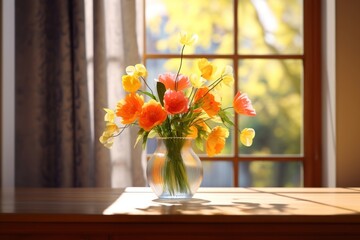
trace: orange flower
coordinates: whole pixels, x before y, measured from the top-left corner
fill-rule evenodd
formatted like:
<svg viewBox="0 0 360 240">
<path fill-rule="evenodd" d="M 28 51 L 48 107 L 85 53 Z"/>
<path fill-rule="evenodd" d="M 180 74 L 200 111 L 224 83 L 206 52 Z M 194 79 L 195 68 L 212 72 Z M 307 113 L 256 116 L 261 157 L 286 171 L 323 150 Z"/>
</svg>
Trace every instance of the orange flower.
<svg viewBox="0 0 360 240">
<path fill-rule="evenodd" d="M 149 131 L 154 127 L 161 124 L 165 121 L 167 117 L 167 113 L 166 112 L 159 102 L 156 101 L 152 99 L 150 101 L 146 103 L 142 106 L 142 110 L 139 116 L 139 126 L 145 130 L 145 131 Z"/>
<path fill-rule="evenodd" d="M 122 84 L 125 91 L 130 92 L 135 92 L 141 87 L 141 83 L 137 76 L 125 75 L 123 76 L 122 77 Z"/>
<path fill-rule="evenodd" d="M 188 100 L 182 91 L 177 91 L 168 89 L 165 93 L 164 96 L 164 103 L 165 109 L 168 113 L 173 114 L 175 114 L 184 113 L 188 111 Z"/>
<path fill-rule="evenodd" d="M 143 104 L 144 104 L 144 97 L 134 93 L 130 93 L 122 100 L 118 102 L 117 106 L 116 115 L 122 118 L 122 123 L 124 124 L 128 124 L 132 123 L 136 120 L 140 113 L 142 109 Z"/>
<path fill-rule="evenodd" d="M 210 133 L 206 142 L 206 151 L 207 155 L 211 157 L 215 155 L 216 154 L 220 153 L 223 149 L 225 145 L 225 137 L 226 139 L 229 135 L 229 130 L 220 126 L 216 126 Z"/>
<path fill-rule="evenodd" d="M 233 106 L 235 110 L 238 114 L 243 114 L 249 116 L 255 116 L 256 114 L 255 110 L 252 106 L 251 101 L 248 97 L 246 93 L 242 93 L 238 92 L 235 97 L 233 101 Z"/>
<path fill-rule="evenodd" d="M 168 89 L 180 91 L 190 87 L 190 82 L 188 77 L 183 75 L 179 74 L 177 80 L 177 89 L 175 89 L 175 86 L 176 74 L 168 73 L 163 74 L 159 75 L 159 77 L 158 81 L 164 84 L 166 89 Z"/>
<path fill-rule="evenodd" d="M 195 139 L 196 137 L 197 139 L 198 134 L 198 130 L 194 125 L 189 128 L 190 131 L 188 135 L 187 136 L 187 137 Z"/>
<path fill-rule="evenodd" d="M 201 104 L 201 108 L 210 116 L 208 117 L 213 117 L 218 114 L 218 113 L 220 109 L 221 103 L 217 102 L 215 99 L 214 95 L 210 92 L 209 91 L 207 87 L 204 87 L 197 90 L 195 97 L 195 103 L 200 102 Z"/>
</svg>

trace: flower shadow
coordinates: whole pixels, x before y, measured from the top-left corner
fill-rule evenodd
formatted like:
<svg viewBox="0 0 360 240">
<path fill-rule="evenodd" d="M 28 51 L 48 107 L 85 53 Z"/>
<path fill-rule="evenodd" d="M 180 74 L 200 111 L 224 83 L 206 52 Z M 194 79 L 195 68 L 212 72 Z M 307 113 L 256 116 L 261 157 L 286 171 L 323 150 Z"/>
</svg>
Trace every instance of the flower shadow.
<svg viewBox="0 0 360 240">
<path fill-rule="evenodd" d="M 149 206 L 145 208 L 138 208 L 136 209 L 148 214 L 165 214 L 178 215 L 194 214 L 229 215 L 248 215 L 250 214 L 261 215 L 278 214 L 283 215 L 290 214 L 296 208 L 289 207 L 288 204 L 278 203 L 273 203 L 265 204 L 261 203 L 245 202 L 236 201 L 236 199 L 227 204 L 219 204 L 211 203 L 211 201 L 203 199 L 193 198 L 195 199 L 179 200 L 172 200 L 156 199 L 152 201 L 158 205 Z"/>
</svg>

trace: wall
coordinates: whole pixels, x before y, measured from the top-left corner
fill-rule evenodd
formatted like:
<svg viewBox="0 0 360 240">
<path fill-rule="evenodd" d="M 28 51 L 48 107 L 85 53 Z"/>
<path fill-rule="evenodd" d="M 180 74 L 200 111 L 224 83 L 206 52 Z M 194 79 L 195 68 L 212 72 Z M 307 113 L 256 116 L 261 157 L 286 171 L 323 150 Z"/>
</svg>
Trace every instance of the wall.
<svg viewBox="0 0 360 240">
<path fill-rule="evenodd" d="M 15 0 L 2 0 L 2 47 L 1 56 L 2 60 L 1 91 L 1 109 L 2 113 L 1 130 L 1 166 L 1 187 L 14 187 L 14 162 L 15 157 L 14 146 L 15 142 L 14 138 L 15 124 L 15 101 L 14 97 L 15 81 L 15 39 Z"/>
<path fill-rule="evenodd" d="M 327 20 L 330 25 L 325 26 L 324 39 L 324 63 L 326 66 L 324 69 L 324 108 L 324 149 L 326 153 L 324 155 L 324 186 L 335 186 L 335 160 L 336 162 L 336 186 L 360 186 L 360 106 L 356 105 L 360 103 L 360 29 L 358 25 L 360 22 L 360 15 L 358 11 L 360 8 L 360 0 L 323 0 L 325 18 L 322 20 Z M 2 0 L 3 9 L 7 9 L 2 16 L 5 35 L 3 43 L 2 59 L 6 60 L 3 64 L 2 80 L 7 80 L 2 82 L 2 102 L 0 102 L 6 115 L 0 128 L 2 139 L 6 141 L 2 143 L 2 163 L 0 160 L 0 176 L 3 181 L 2 186 L 9 186 L 13 185 L 14 174 L 13 131 L 11 127 L 13 123 L 14 100 L 11 94 L 14 88 L 13 83 L 14 76 L 12 70 L 13 59 L 8 59 L 12 55 L 14 39 L 13 30 L 5 26 L 14 26 L 14 0 Z M 335 22 L 332 15 L 326 15 L 335 9 L 331 8 L 335 1 L 336 6 L 336 54 L 333 54 L 332 49 L 334 49 L 335 39 L 333 39 L 334 30 L 331 22 Z M 333 86 L 335 70 L 336 70 L 336 109 L 332 106 L 335 99 Z M 335 123 L 335 111 L 336 113 L 336 132 L 333 126 Z M 330 61 L 336 56 L 336 68 L 335 61 Z M 4 92 L 4 88 L 9 90 Z M 334 139 L 336 134 L 336 142 Z"/>
<path fill-rule="evenodd" d="M 0 136 L 2 136 L 2 65 L 3 67 L 2 58 L 2 35 L 3 37 L 2 30 L 2 0 L 0 0 Z M 2 186 L 2 146 L 2 137 L 0 137 L 0 186 Z"/>
<path fill-rule="evenodd" d="M 360 186 L 360 26 L 360 16 L 359 12 L 360 8 L 360 0 L 337 0 L 336 3 L 336 140 L 337 146 L 336 153 L 336 184 L 341 187 Z"/>
<path fill-rule="evenodd" d="M 322 108 L 323 124 L 322 129 L 323 137 L 322 135 L 323 147 L 323 170 L 322 174 L 323 178 L 323 187 L 336 187 L 336 117 L 335 115 L 336 111 L 335 107 L 336 93 L 336 83 L 335 79 L 336 61 L 335 51 L 336 47 L 335 36 L 335 5 L 336 7 L 335 0 L 322 0 L 322 75 Z"/>
</svg>

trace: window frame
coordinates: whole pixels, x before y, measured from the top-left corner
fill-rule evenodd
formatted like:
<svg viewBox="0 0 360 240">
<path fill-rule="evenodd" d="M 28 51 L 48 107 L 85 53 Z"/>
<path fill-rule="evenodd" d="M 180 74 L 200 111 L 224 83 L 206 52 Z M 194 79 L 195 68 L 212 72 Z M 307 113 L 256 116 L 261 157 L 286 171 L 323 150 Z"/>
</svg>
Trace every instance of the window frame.
<svg viewBox="0 0 360 240">
<path fill-rule="evenodd" d="M 322 129 L 321 76 L 321 0 L 303 0 L 303 29 L 304 33 L 303 42 L 304 49 L 302 54 L 283 54 L 279 55 L 273 54 L 238 54 L 238 0 L 233 0 L 234 4 L 234 52 L 231 54 L 185 54 L 183 59 L 197 59 L 201 57 L 209 59 L 219 58 L 231 60 L 233 64 L 235 82 L 234 87 L 235 94 L 238 90 L 238 69 L 237 65 L 240 59 L 298 59 L 303 61 L 303 155 L 299 156 L 240 156 L 238 147 L 239 145 L 237 132 L 234 138 L 234 152 L 232 156 L 200 157 L 201 160 L 212 161 L 231 161 L 233 166 L 233 187 L 239 187 L 239 163 L 248 161 L 301 162 L 303 167 L 303 187 L 320 187 L 322 180 Z M 178 58 L 178 54 L 155 54 L 146 52 L 146 0 L 143 0 L 143 61 L 146 66 L 147 59 L 165 59 Z M 238 127 L 238 115 L 235 113 L 235 127 Z"/>
</svg>

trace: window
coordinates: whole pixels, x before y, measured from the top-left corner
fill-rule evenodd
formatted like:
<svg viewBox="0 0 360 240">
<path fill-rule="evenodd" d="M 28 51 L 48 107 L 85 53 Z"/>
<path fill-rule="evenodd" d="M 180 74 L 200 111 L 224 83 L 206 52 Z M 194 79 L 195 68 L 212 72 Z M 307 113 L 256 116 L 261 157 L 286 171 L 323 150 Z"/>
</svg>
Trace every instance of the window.
<svg viewBox="0 0 360 240">
<path fill-rule="evenodd" d="M 220 65 L 231 64 L 234 69 L 235 84 L 228 91 L 227 97 L 223 97 L 222 101 L 230 106 L 235 92 L 239 90 L 248 93 L 257 112 L 257 117 L 233 116 L 237 126 L 253 127 L 257 133 L 251 148 L 240 146 L 238 132 L 232 130 L 223 154 L 210 158 L 200 154 L 204 167 L 204 175 L 203 186 L 233 186 L 254 187 L 271 186 L 278 187 L 319 186 L 321 182 L 321 121 L 320 18 L 320 0 L 205 0 L 201 1 L 145 0 L 145 15 L 144 60 L 149 72 L 148 80 L 157 78 L 156 74 L 168 71 L 176 71 L 179 61 L 179 49 L 177 33 L 183 30 L 199 34 L 199 41 L 193 48 L 186 48 L 184 55 L 184 64 L 182 70 L 184 74 L 191 72 L 197 58 L 204 57 Z M 149 144 L 148 153 L 154 151 Z"/>
</svg>

